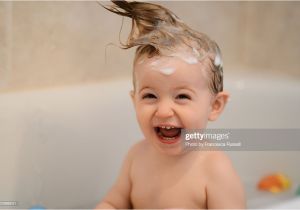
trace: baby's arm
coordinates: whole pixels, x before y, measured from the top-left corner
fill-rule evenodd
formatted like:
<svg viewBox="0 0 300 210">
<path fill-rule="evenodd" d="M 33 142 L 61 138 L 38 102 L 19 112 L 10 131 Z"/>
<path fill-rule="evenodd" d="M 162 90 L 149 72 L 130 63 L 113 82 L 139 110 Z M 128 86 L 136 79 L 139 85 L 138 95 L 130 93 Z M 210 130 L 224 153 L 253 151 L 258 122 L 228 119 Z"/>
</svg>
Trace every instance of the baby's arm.
<svg viewBox="0 0 300 210">
<path fill-rule="evenodd" d="M 127 209 L 131 208 L 130 197 L 131 185 L 130 172 L 130 168 L 133 156 L 133 146 L 129 151 L 122 165 L 121 171 L 115 183 L 108 193 L 104 198 L 96 207 L 96 209 Z"/>
<path fill-rule="evenodd" d="M 212 154 L 207 163 L 209 164 L 208 169 L 208 181 L 206 190 L 207 198 L 207 205 L 208 209 L 242 209 L 246 208 L 246 204 L 243 186 L 242 185 L 240 179 L 233 168 L 230 160 L 225 154 L 220 152 L 217 152 Z"/>
</svg>

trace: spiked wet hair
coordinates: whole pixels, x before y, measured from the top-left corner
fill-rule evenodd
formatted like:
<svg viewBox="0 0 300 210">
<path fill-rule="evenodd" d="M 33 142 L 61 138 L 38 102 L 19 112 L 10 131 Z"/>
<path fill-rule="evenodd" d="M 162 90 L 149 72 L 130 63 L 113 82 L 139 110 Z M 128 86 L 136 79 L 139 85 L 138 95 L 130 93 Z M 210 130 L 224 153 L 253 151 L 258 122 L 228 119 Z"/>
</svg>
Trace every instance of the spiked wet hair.
<svg viewBox="0 0 300 210">
<path fill-rule="evenodd" d="M 220 50 L 217 44 L 206 35 L 190 28 L 171 11 L 159 5 L 150 3 L 132 1 L 130 2 L 123 0 L 112 0 L 113 5 L 109 6 L 102 6 L 106 9 L 112 12 L 122 16 L 128 17 L 132 19 L 132 27 L 126 44 L 121 43 L 123 49 L 126 49 L 137 46 L 134 62 L 135 63 L 137 59 L 144 55 L 151 57 L 158 55 L 167 55 L 171 52 L 176 52 L 180 46 L 184 46 L 194 50 L 197 56 L 198 60 L 209 58 L 209 69 L 208 71 L 210 79 L 209 83 L 209 87 L 212 92 L 216 94 L 223 90 L 223 69 Z"/>
</svg>

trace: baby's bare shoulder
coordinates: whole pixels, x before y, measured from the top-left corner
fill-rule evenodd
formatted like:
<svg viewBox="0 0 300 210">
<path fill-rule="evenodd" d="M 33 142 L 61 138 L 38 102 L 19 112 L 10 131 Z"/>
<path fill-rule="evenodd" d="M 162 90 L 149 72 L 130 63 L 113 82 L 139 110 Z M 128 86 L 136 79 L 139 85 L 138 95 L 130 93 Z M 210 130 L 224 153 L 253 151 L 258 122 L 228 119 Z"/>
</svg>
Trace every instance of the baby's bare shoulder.
<svg viewBox="0 0 300 210">
<path fill-rule="evenodd" d="M 224 172 L 230 170 L 234 170 L 230 158 L 224 152 L 220 151 L 211 151 L 207 152 L 204 159 L 205 161 L 205 167 L 207 172 L 211 175 L 211 173 L 218 175 L 220 172 Z"/>
<path fill-rule="evenodd" d="M 209 208 L 238 208 L 242 209 L 245 208 L 245 203 L 244 190 L 240 178 L 236 172 L 229 157 L 223 152 L 219 151 L 214 151 L 208 153 L 205 158 L 206 159 L 205 163 L 206 163 L 205 167 L 206 179 L 206 191 L 208 203 Z"/>
<path fill-rule="evenodd" d="M 204 159 L 204 165 L 206 177 L 207 177 L 208 184 L 217 183 L 218 181 L 226 183 L 239 181 L 239 177 L 236 172 L 230 159 L 227 154 L 221 151 L 212 151 L 208 152 Z"/>
</svg>

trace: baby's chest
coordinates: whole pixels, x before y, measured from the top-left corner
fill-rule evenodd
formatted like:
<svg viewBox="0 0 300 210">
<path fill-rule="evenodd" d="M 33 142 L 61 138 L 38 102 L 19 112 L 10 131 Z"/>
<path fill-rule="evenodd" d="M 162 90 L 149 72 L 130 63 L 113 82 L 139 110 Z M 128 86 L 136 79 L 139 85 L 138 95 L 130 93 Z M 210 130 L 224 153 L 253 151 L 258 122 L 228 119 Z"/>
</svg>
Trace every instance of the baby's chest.
<svg viewBox="0 0 300 210">
<path fill-rule="evenodd" d="M 134 208 L 151 208 L 155 209 L 160 208 L 204 208 L 206 207 L 205 184 L 201 177 L 189 172 L 178 171 L 177 173 L 174 171 L 164 172 L 152 170 L 140 170 L 133 176 L 131 194 L 131 198 L 132 204 Z"/>
</svg>

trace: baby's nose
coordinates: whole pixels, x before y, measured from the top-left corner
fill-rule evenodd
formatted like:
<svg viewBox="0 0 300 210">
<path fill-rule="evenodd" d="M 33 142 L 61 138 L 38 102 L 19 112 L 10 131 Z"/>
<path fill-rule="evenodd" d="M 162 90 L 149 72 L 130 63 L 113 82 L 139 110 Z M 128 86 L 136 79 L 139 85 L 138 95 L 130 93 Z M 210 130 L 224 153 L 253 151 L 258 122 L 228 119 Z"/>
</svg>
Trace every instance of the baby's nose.
<svg viewBox="0 0 300 210">
<path fill-rule="evenodd" d="M 163 101 L 159 103 L 156 111 L 155 116 L 159 118 L 168 118 L 173 116 L 174 114 L 173 108 L 172 107 L 172 103 L 171 103 L 167 101 Z"/>
</svg>

